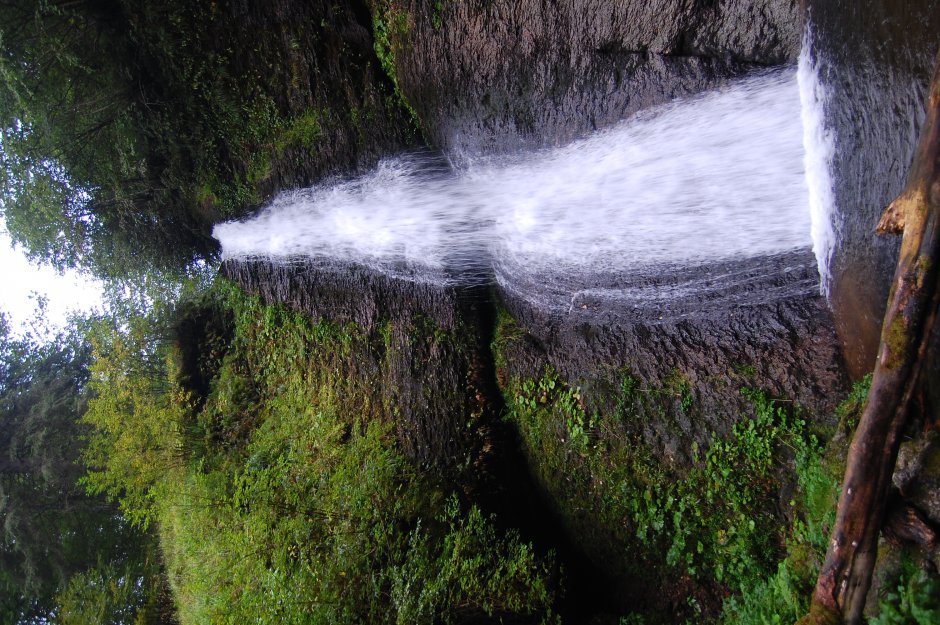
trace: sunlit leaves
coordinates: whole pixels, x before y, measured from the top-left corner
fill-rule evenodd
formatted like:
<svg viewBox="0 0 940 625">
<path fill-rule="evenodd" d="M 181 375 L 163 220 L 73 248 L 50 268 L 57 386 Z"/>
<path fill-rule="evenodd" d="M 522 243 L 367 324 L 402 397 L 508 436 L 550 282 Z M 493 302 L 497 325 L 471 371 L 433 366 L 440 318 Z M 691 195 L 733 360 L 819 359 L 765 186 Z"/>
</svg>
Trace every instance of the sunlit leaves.
<svg viewBox="0 0 940 625">
<path fill-rule="evenodd" d="M 188 406 L 187 394 L 172 385 L 170 372 L 173 364 L 163 346 L 153 343 L 148 318 L 137 317 L 129 320 L 125 328 L 102 325 L 97 329 L 90 387 L 94 395 L 82 420 L 94 428 L 84 459 L 91 469 L 83 481 L 91 492 L 104 493 L 120 501 L 122 512 L 135 524 L 146 527 L 152 518 L 155 486 L 169 473 L 181 468 L 184 461 L 182 429 Z"/>
</svg>

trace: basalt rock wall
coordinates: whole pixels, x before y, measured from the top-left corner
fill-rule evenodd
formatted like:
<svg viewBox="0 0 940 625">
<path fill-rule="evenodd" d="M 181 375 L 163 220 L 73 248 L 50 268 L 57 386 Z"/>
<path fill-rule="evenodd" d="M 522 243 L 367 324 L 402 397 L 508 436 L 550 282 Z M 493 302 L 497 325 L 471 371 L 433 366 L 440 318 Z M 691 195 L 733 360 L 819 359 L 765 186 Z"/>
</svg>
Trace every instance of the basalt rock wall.
<svg viewBox="0 0 940 625">
<path fill-rule="evenodd" d="M 836 208 L 834 219 L 837 241 L 832 263 L 833 279 L 831 301 L 849 369 L 856 378 L 873 370 L 887 297 L 896 262 L 900 237 L 875 235 L 875 228 L 885 207 L 896 197 L 905 184 L 925 109 L 925 94 L 940 41 L 940 3 L 936 0 L 914 0 L 900 4 L 887 0 L 809 0 L 808 13 L 822 80 L 829 98 L 826 117 L 837 147 L 832 167 Z"/>
<path fill-rule="evenodd" d="M 387 27 L 390 51 L 400 91 L 416 111 L 430 142 L 457 157 L 557 143 L 616 122 L 644 108 L 716 87 L 730 78 L 769 65 L 794 63 L 799 53 L 802 25 L 799 3 L 791 0 L 657 0 L 650 2 L 612 2 L 604 0 L 565 0 L 557 2 L 382 0 L 373 4 L 374 15 Z"/>
<path fill-rule="evenodd" d="M 584 467 L 631 462 L 650 462 L 659 477 L 643 486 L 659 496 L 690 470 L 696 453 L 727 437 L 736 424 L 752 419 L 754 406 L 741 389 L 759 390 L 822 433 L 833 426 L 833 405 L 845 395 L 846 386 L 831 317 L 818 289 L 813 255 L 806 250 L 752 261 L 687 268 L 683 284 L 705 279 L 713 288 L 636 307 L 611 298 L 579 293 L 565 307 L 539 290 L 552 286 L 542 278 L 501 280 L 495 286 L 462 288 L 391 278 L 360 267 L 325 265 L 301 259 L 290 263 L 225 262 L 222 273 L 266 301 L 280 303 L 337 326 L 353 338 L 343 374 L 354 378 L 351 388 L 366 389 L 369 398 L 338 398 L 340 405 L 374 402 L 375 412 L 392 421 L 404 453 L 436 478 L 461 484 L 466 494 L 542 545 L 560 549 L 565 566 L 577 576 L 569 589 L 576 614 L 640 612 L 691 616 L 686 598 L 693 595 L 711 616 L 720 611 L 719 589 L 707 579 L 690 580 L 680 569 L 666 565 L 654 544 L 637 541 L 632 519 L 619 513 L 639 488 L 634 482 L 611 480 Z M 539 405 L 540 443 L 523 426 L 518 404 L 521 398 Z M 771 497 L 787 502 L 795 485 L 791 467 L 782 460 Z M 787 525 L 787 505 L 760 510 L 774 532 Z M 579 420 L 585 448 L 571 448 L 572 416 Z M 672 277 L 646 277 L 651 286 L 669 290 Z M 616 294 L 619 283 L 612 277 L 606 289 Z M 559 393 L 577 401 L 562 407 Z"/>
<path fill-rule="evenodd" d="M 479 308 L 472 294 L 390 279 L 363 269 L 319 267 L 302 261 L 279 264 L 231 261 L 224 263 L 220 272 L 267 303 L 280 303 L 320 321 L 336 324 L 343 332 L 361 339 L 347 356 L 349 369 L 361 380 L 361 387 L 371 389 L 368 401 L 382 406 L 379 412 L 392 421 L 404 451 L 420 465 L 428 468 L 449 479 L 456 479 L 461 468 L 485 461 L 481 456 L 487 434 L 487 420 L 493 417 L 490 404 L 479 318 L 487 310 Z"/>
<path fill-rule="evenodd" d="M 670 294 L 678 277 L 680 292 L 649 301 L 621 298 L 615 283 L 607 285 L 604 296 L 574 295 L 571 306 L 545 306 L 551 300 L 536 287 L 537 280 L 500 289 L 500 300 L 526 338 L 506 345 L 503 359 L 509 375 L 537 379 L 548 366 L 570 384 L 580 387 L 585 403 L 601 413 L 615 413 L 618 386 L 626 375 L 654 401 L 639 407 L 639 418 L 624 426 L 663 463 L 689 464 L 693 445 L 705 450 L 715 437 L 723 436 L 751 410 L 746 389 L 759 389 L 797 409 L 823 431 L 835 426 L 835 409 L 848 387 L 831 314 L 824 298 L 819 293 L 813 253 L 807 251 L 679 269 L 663 276 L 643 275 L 646 289 Z M 639 277 L 625 284 L 634 288 Z M 707 289 L 699 281 L 708 280 Z"/>
<path fill-rule="evenodd" d="M 262 126 L 272 123 L 271 117 L 308 120 L 307 126 L 281 133 L 273 146 L 262 146 L 271 155 L 259 172 L 241 163 L 241 180 L 253 186 L 258 198 L 269 198 L 281 190 L 310 185 L 328 176 L 343 175 L 373 166 L 380 158 L 419 146 L 420 142 L 409 114 L 395 94 L 393 81 L 382 69 L 375 56 L 370 9 L 366 0 L 347 0 L 342 2 L 279 0 L 268 2 L 213 2 L 204 26 L 207 39 L 219 46 L 218 55 L 226 60 L 225 69 L 240 83 L 248 103 L 271 101 L 273 108 L 264 117 L 247 123 Z M 236 146 L 218 158 L 239 162 L 252 155 L 239 154 Z M 253 209 L 253 202 L 242 202 L 245 211 Z M 159 2 L 150 12 L 161 16 Z M 250 104 L 241 114 L 250 117 Z"/>
<path fill-rule="evenodd" d="M 804 22 L 808 23 L 829 99 L 826 114 L 838 145 L 833 167 L 837 208 L 834 223 L 838 239 L 832 263 L 833 283 L 831 301 L 847 364 L 854 378 L 871 370 L 898 240 L 872 234 L 881 212 L 903 185 L 922 117 L 924 92 L 940 37 L 940 1 L 921 0 L 905 3 L 903 10 L 886 0 L 824 2 L 815 0 L 657 0 L 653 2 L 565 1 L 548 3 L 520 2 L 401 0 L 302 5 L 282 0 L 263 9 L 238 3 L 224 6 L 222 24 L 243 23 L 245 29 L 275 34 L 260 39 L 254 48 L 237 47 L 232 63 L 253 72 L 266 63 L 279 108 L 289 115 L 319 109 L 322 134 L 313 150 L 292 147 L 276 159 L 261 186 L 261 196 L 367 166 L 378 158 L 417 145 L 404 110 L 395 103 L 392 82 L 415 114 L 427 142 L 457 162 L 466 157 L 557 144 L 612 124 L 651 106 L 720 86 L 732 78 L 764 67 L 794 63 L 800 51 Z"/>
</svg>

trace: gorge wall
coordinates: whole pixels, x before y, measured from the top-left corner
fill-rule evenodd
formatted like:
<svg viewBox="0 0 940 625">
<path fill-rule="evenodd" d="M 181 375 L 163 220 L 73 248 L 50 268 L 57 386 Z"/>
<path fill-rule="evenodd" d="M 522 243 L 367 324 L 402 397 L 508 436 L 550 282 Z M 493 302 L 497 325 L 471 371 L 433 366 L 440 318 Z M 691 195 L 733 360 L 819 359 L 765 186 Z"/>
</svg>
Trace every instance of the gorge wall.
<svg viewBox="0 0 940 625">
<path fill-rule="evenodd" d="M 925 92 L 930 78 L 940 37 L 940 2 L 925 0 L 906 3 L 903 9 L 888 1 L 868 0 L 862 2 L 809 2 L 809 15 L 821 66 L 820 77 L 829 95 L 827 119 L 833 131 L 837 147 L 833 164 L 835 198 L 838 210 L 834 218 L 838 241 L 832 261 L 833 283 L 831 301 L 849 369 L 856 378 L 872 370 L 890 282 L 893 275 L 900 238 L 873 234 L 883 210 L 903 188 L 924 113 Z"/>
<path fill-rule="evenodd" d="M 430 142 L 457 159 L 462 155 L 556 144 L 616 122 L 644 108 L 720 86 L 729 78 L 765 66 L 795 62 L 801 43 L 801 16 L 796 2 L 769 0 L 759 2 L 675 0 L 642 3 L 578 2 L 434 2 L 430 0 L 410 0 L 403 2 L 377 2 L 378 17 L 387 23 L 390 52 L 401 92 L 416 111 Z"/>
<path fill-rule="evenodd" d="M 644 488 L 666 492 L 693 472 L 702 451 L 732 435 L 769 401 L 808 422 L 810 431 L 828 435 L 836 426 L 835 408 L 856 378 L 869 371 L 896 246 L 870 235 L 882 207 L 900 189 L 915 139 L 924 84 L 940 27 L 936 2 L 919 2 L 909 21 L 868 30 L 863 8 L 810 4 L 824 80 L 832 93 L 828 113 L 837 132 L 836 184 L 838 233 L 831 304 L 820 292 L 816 261 L 810 249 L 625 275 L 598 275 L 572 286 L 559 305 L 552 278 L 534 274 L 467 288 L 391 278 L 357 266 L 338 266 L 303 257 L 273 264 L 257 259 L 226 260 L 221 271 L 249 291 L 373 337 L 373 349 L 355 355 L 364 377 L 374 379 L 376 397 L 400 417 L 399 442 L 411 458 L 443 475 L 462 475 L 468 465 L 483 473 L 507 466 L 500 458 L 521 458 L 541 503 L 518 499 L 550 514 L 573 545 L 566 557 L 596 577 L 611 600 L 596 609 L 693 616 L 689 595 L 714 616 L 727 589 L 720 577 L 692 576 L 656 555 L 665 537 L 643 542 L 629 519 Z M 746 73 L 796 62 L 803 38 L 804 7 L 792 1 L 530 2 L 434 2 L 430 0 L 375 0 L 370 8 L 376 56 L 364 65 L 384 65 L 430 146 L 458 165 L 471 157 L 558 145 L 663 102 L 717 88 Z M 792 512 L 785 504 L 794 490 L 793 458 L 784 455 L 768 479 L 759 531 L 772 537 L 768 552 L 780 554 Z M 882 66 L 855 48 L 886 50 L 873 42 L 889 36 L 911 61 L 903 72 L 884 74 L 896 99 L 874 98 L 871 68 Z M 657 477 L 644 484 L 617 472 L 653 466 Z M 348 34 L 366 57 L 361 11 Z M 467 481 L 466 491 L 478 495 L 501 480 Z M 404 142 L 397 135 L 370 153 L 395 152 Z M 671 293 L 658 298 L 630 299 L 637 291 Z M 507 510 L 519 484 L 494 506 Z M 858 118 L 872 123 L 855 135 Z M 304 177 L 279 177 L 284 186 Z M 675 593 L 655 593 L 665 582 Z M 914 23 L 917 35 L 902 34 Z"/>
</svg>

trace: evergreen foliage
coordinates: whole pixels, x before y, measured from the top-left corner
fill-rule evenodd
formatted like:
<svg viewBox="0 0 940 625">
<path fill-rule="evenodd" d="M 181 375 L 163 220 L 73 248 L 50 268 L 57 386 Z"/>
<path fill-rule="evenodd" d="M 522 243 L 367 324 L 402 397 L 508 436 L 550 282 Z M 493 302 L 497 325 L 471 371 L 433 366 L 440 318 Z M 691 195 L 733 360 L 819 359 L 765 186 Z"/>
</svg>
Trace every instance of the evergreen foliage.
<svg viewBox="0 0 940 625">
<path fill-rule="evenodd" d="M 11 236 L 36 260 L 62 267 L 80 267 L 106 278 L 124 278 L 150 271 L 180 270 L 193 262 L 214 258 L 218 244 L 210 237 L 212 224 L 256 207 L 271 184 L 274 164 L 293 149 L 311 150 L 322 135 L 324 120 L 316 107 L 288 100 L 300 77 L 290 75 L 291 65 L 280 50 L 263 43 L 236 44 L 253 12 L 237 4 L 172 1 L 141 3 L 124 0 L 14 0 L 0 5 L 0 206 Z"/>
<path fill-rule="evenodd" d="M 83 337 L 83 327 L 72 327 L 70 331 L 51 336 L 43 332 L 29 332 L 17 337 L 3 319 L 0 353 L 0 618 L 7 623 L 45 622 L 53 615 L 66 623 L 65 613 L 70 612 L 63 600 L 78 590 L 91 592 L 86 582 L 121 570 L 122 579 L 111 581 L 125 585 L 124 592 L 98 598 L 100 609 L 122 614 L 121 619 L 101 622 L 128 622 L 127 615 L 153 613 L 142 608 L 153 597 L 148 584 L 159 579 L 157 562 L 153 559 L 154 544 L 134 530 L 103 499 L 88 497 L 77 482 L 83 470 L 79 455 L 86 430 L 78 421 L 86 401 L 91 349 Z"/>
</svg>

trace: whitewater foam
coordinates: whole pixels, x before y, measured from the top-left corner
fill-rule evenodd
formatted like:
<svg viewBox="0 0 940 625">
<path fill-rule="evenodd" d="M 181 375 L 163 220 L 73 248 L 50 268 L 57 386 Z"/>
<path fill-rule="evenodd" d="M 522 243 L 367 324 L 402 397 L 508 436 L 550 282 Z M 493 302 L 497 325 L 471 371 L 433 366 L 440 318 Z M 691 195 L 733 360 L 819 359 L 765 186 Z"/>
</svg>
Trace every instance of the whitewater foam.
<svg viewBox="0 0 940 625">
<path fill-rule="evenodd" d="M 835 204 L 831 168 L 835 152 L 835 140 L 832 130 L 826 126 L 825 113 L 827 97 L 819 78 L 819 64 L 813 48 L 811 30 L 806 28 L 798 67 L 797 76 L 801 101 L 801 114 L 803 131 L 804 165 L 811 222 L 811 236 L 820 279 L 820 292 L 828 296 L 831 279 L 830 264 L 836 241 L 836 230 L 833 222 Z"/>
<path fill-rule="evenodd" d="M 411 279 L 452 282 L 511 278 L 511 272 L 529 271 L 542 276 L 635 271 L 639 268 L 746 258 L 815 247 L 823 288 L 828 284 L 828 263 L 834 239 L 831 227 L 832 196 L 828 173 L 833 147 L 822 118 L 824 102 L 812 59 L 805 53 L 798 67 L 765 72 L 736 81 L 719 90 L 645 111 L 607 130 L 559 148 L 509 156 L 471 159 L 458 169 L 450 169 L 444 157 L 423 152 L 386 159 L 367 175 L 280 194 L 253 219 L 217 225 L 213 234 L 221 242 L 224 258 L 286 259 L 301 256 L 318 261 L 357 264 Z"/>
</svg>

